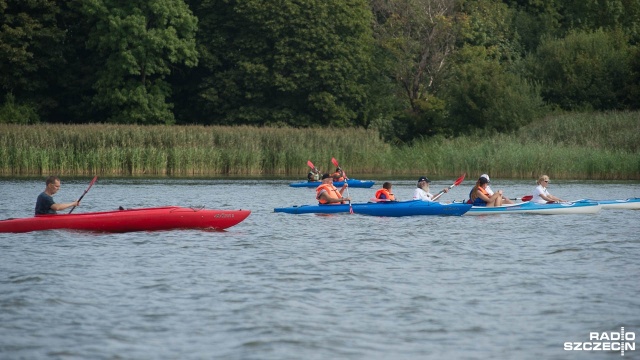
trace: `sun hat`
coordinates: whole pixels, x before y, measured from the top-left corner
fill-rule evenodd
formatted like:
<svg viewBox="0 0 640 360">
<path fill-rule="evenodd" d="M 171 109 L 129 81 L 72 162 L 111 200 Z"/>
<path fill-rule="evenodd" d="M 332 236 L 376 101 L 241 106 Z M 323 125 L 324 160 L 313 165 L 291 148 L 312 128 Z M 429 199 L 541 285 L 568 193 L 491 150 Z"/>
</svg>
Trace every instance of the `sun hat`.
<svg viewBox="0 0 640 360">
<path fill-rule="evenodd" d="M 488 174 L 483 174 L 479 177 L 484 178 L 486 178 L 488 182 L 490 182 L 490 178 Z"/>
<path fill-rule="evenodd" d="M 428 183 L 432 182 L 428 179 L 429 178 L 422 176 L 424 177 L 420 177 L 418 181 L 419 182 L 424 181 Z"/>
</svg>

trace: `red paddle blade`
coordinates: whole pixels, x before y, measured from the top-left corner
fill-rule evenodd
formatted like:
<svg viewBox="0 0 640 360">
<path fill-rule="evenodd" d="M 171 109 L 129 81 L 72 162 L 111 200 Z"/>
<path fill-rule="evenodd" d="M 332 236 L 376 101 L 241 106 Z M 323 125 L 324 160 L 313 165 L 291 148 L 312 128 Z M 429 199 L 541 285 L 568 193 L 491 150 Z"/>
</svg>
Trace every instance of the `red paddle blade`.
<svg viewBox="0 0 640 360">
<path fill-rule="evenodd" d="M 333 165 L 336 165 L 334 166 L 339 167 L 339 165 L 338 161 L 334 158 L 332 156 L 331 162 L 332 160 Z"/>
<path fill-rule="evenodd" d="M 90 187 L 97 181 L 98 177 L 99 176 L 95 176 L 90 183 L 88 188 L 92 188 Z"/>
<path fill-rule="evenodd" d="M 308 159 L 307 164 L 310 168 L 315 169 L 315 167 L 313 163 L 309 160 Z"/>
<path fill-rule="evenodd" d="M 528 196 L 524 196 L 520 199 L 523 201 L 528 201 L 532 200 L 533 196 L 531 195 L 526 195 Z"/>
<path fill-rule="evenodd" d="M 463 181 L 466 175 L 466 173 L 462 173 L 464 174 L 456 180 L 453 185 L 456 186 L 460 185 Z"/>
</svg>

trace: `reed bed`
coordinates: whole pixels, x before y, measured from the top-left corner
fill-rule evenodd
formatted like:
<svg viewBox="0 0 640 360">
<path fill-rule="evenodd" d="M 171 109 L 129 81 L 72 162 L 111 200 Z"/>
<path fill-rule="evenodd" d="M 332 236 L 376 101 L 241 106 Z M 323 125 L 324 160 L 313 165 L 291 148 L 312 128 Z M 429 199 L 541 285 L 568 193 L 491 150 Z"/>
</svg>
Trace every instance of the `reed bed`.
<svg viewBox="0 0 640 360">
<path fill-rule="evenodd" d="M 0 124 L 0 174 L 5 176 L 18 175 L 44 175 L 49 174 L 72 175 L 154 176 L 169 175 L 176 176 L 253 175 L 303 176 L 308 171 L 307 160 L 312 160 L 316 166 L 327 171 L 332 170 L 331 157 L 360 162 L 359 170 L 370 172 L 375 170 L 377 162 L 372 160 L 386 156 L 391 148 L 379 139 L 378 132 L 359 129 L 309 129 L 205 126 L 138 126 L 93 124 L 89 125 L 16 125 Z"/>
<path fill-rule="evenodd" d="M 351 177 L 362 178 L 369 175 L 393 178 L 425 175 L 435 178 L 456 178 L 465 172 L 470 179 L 486 173 L 499 178 L 534 179 L 544 173 L 556 178 L 579 179 L 640 180 L 640 113 L 631 113 L 583 114 L 564 115 L 548 118 L 530 125 L 513 134 L 479 134 L 451 139 L 438 137 L 416 142 L 408 146 L 392 146 L 382 141 L 376 131 L 360 129 L 310 129 L 213 126 L 147 126 L 95 124 L 87 125 L 20 125 L 0 124 L 0 176 L 45 175 L 52 174 L 70 176 L 94 175 L 107 176 L 177 176 L 181 177 L 236 176 L 304 177 L 308 169 L 305 163 L 309 160 L 326 173 L 335 169 L 330 158 L 335 157 Z"/>
</svg>

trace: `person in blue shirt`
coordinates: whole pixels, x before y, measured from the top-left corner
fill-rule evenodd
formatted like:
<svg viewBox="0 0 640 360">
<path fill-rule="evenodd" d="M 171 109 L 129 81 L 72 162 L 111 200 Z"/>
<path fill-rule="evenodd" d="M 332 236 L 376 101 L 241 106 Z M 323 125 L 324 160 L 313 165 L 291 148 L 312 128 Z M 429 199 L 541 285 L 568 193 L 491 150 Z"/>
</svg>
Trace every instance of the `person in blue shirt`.
<svg viewBox="0 0 640 360">
<path fill-rule="evenodd" d="M 35 211 L 35 215 L 54 214 L 59 211 L 75 206 L 79 206 L 80 205 L 79 201 L 76 201 L 68 203 L 56 203 L 53 199 L 53 195 L 60 189 L 61 183 L 59 178 L 55 176 L 50 176 L 45 180 L 46 185 L 45 189 L 38 197 L 36 202 Z"/>
</svg>

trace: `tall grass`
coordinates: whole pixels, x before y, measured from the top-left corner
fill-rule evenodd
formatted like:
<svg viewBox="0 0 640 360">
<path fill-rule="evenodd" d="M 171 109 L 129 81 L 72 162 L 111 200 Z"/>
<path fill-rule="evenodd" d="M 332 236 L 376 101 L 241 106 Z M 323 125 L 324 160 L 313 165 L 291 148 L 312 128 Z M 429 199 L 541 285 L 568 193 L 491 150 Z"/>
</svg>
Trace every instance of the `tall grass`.
<svg viewBox="0 0 640 360">
<path fill-rule="evenodd" d="M 640 113 L 575 114 L 551 117 L 525 127 L 513 134 L 479 134 L 451 139 L 431 138 L 406 146 L 395 147 L 381 141 L 376 131 L 359 129 L 311 129 L 205 126 L 161 126 L 91 125 L 18 125 L 0 124 L 0 176 L 35 175 L 170 176 L 280 176 L 303 177 L 308 169 L 305 163 L 310 160 L 323 171 L 334 170 L 330 160 L 334 156 L 351 176 L 361 178 L 370 174 L 385 176 L 402 176 L 427 175 L 431 177 L 457 177 L 465 171 L 470 178 L 485 173 L 501 178 L 534 178 L 544 173 L 556 178 L 575 179 L 640 179 Z"/>
<path fill-rule="evenodd" d="M 162 175 L 185 176 L 223 175 L 304 175 L 307 171 L 306 161 L 311 160 L 317 166 L 327 171 L 333 166 L 330 162 L 331 157 L 336 157 L 340 162 L 350 160 L 360 162 L 359 170 L 367 172 L 375 171 L 377 162 L 371 160 L 389 153 L 390 147 L 379 139 L 377 132 L 358 129 L 335 130 L 331 129 L 310 129 L 238 127 L 169 126 L 83 125 L 33 125 L 29 126 L 0 124 L 0 175 L 40 175 L 53 173 L 63 175 Z"/>
</svg>

